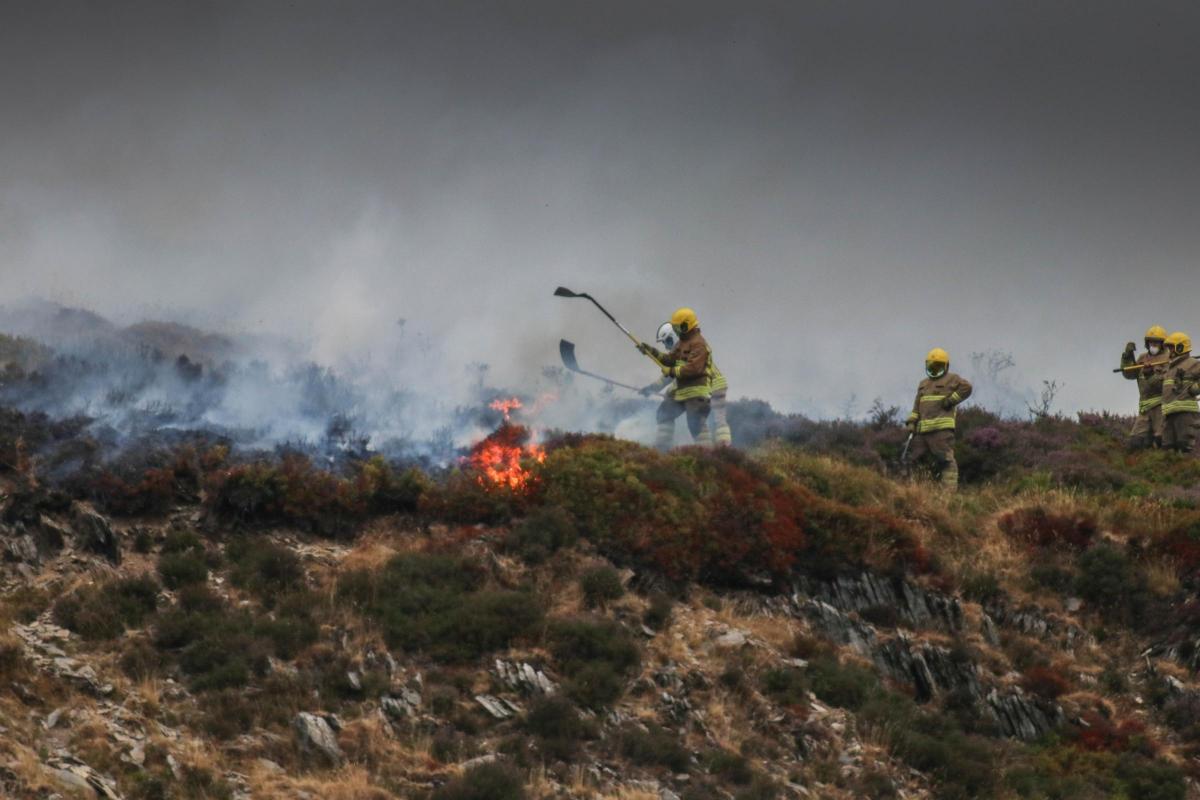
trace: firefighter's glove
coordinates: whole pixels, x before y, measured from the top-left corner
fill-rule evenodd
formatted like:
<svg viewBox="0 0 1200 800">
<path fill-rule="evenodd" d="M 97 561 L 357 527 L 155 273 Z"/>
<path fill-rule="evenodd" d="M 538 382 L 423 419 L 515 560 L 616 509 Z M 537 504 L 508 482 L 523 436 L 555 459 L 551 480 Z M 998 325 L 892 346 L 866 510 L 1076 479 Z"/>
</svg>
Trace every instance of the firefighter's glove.
<svg viewBox="0 0 1200 800">
<path fill-rule="evenodd" d="M 915 433 L 917 428 L 917 420 L 908 420 L 905 424 L 905 428 L 911 433 Z"/>
<path fill-rule="evenodd" d="M 956 404 L 954 400 L 948 396 L 940 402 L 941 407 L 945 410 L 953 409 Z"/>
<path fill-rule="evenodd" d="M 1125 347 L 1125 354 L 1132 356 L 1136 351 L 1136 344 L 1133 342 L 1128 342 Z"/>
<path fill-rule="evenodd" d="M 661 365 L 662 373 L 664 377 L 673 378 L 677 377 L 677 368 L 673 365 L 668 366 L 664 364 Z"/>
</svg>

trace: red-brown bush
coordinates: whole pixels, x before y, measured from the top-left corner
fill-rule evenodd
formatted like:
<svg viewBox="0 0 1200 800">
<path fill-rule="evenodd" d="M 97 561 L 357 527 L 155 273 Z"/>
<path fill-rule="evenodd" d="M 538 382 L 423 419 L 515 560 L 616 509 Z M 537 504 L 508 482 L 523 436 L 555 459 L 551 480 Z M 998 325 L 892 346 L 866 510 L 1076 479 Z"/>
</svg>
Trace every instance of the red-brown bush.
<svg viewBox="0 0 1200 800">
<path fill-rule="evenodd" d="M 1033 506 L 1010 511 L 999 518 L 998 526 L 1006 535 L 1036 548 L 1061 547 L 1084 551 L 1098 534 L 1099 525 L 1095 517 L 1088 512 L 1059 513 L 1050 511 L 1040 506 Z"/>
<path fill-rule="evenodd" d="M 1071 683 L 1069 679 L 1059 671 L 1051 667 L 1038 665 L 1027 669 L 1021 679 L 1022 688 L 1031 693 L 1048 700 L 1053 700 L 1070 691 Z"/>
</svg>

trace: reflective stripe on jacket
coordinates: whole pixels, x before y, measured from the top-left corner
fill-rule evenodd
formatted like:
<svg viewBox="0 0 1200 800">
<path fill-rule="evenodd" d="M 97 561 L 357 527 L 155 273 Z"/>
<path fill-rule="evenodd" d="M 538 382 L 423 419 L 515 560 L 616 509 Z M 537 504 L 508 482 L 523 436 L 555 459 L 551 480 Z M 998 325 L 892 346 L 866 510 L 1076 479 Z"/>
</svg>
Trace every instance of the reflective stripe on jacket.
<svg viewBox="0 0 1200 800">
<path fill-rule="evenodd" d="M 714 394 L 720 391 L 727 390 L 728 386 L 726 379 L 710 357 L 710 388 Z"/>
<path fill-rule="evenodd" d="M 1188 354 L 1171 361 L 1166 370 L 1163 386 L 1162 402 L 1164 415 L 1170 415 L 1182 412 L 1200 412 L 1200 403 L 1196 399 L 1200 394 L 1200 363 Z"/>
<path fill-rule="evenodd" d="M 970 383 L 956 374 L 948 372 L 937 378 L 927 378 L 920 383 L 908 421 L 917 423 L 917 432 L 922 433 L 955 429 L 957 405 L 971 396 L 972 388 Z"/>
</svg>

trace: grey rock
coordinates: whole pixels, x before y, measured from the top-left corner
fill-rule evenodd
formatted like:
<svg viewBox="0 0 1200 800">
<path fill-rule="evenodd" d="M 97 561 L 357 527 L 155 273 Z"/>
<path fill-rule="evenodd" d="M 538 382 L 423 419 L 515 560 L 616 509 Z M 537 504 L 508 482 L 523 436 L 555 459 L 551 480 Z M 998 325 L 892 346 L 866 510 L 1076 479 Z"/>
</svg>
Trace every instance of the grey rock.
<svg viewBox="0 0 1200 800">
<path fill-rule="evenodd" d="M 496 659 L 492 671 L 501 683 L 509 688 L 526 695 L 554 695 L 558 689 L 558 685 L 545 675 L 543 671 L 527 663 Z"/>
<path fill-rule="evenodd" d="M 38 548 L 33 538 L 26 533 L 6 539 L 4 543 L 4 559 L 10 562 L 35 565 L 39 563 L 41 558 Z"/>
<path fill-rule="evenodd" d="M 503 720 L 512 718 L 522 712 L 522 708 L 518 705 L 510 701 L 490 695 L 476 695 L 474 699 L 488 711 L 494 718 Z"/>
<path fill-rule="evenodd" d="M 422 704 L 421 694 L 408 687 L 402 689 L 397 693 L 381 696 L 381 707 L 385 715 L 392 720 L 399 720 L 413 718 L 418 714 Z"/>
<path fill-rule="evenodd" d="M 932 628 L 954 632 L 963 628 L 963 613 L 959 601 L 952 596 L 926 589 L 904 578 L 881 576 L 866 571 L 856 576 L 842 576 L 825 582 L 802 576 L 797 580 L 796 593 L 820 600 L 842 612 L 861 612 L 874 608 L 884 607 L 894 610 L 900 620 L 913 628 Z"/>
<path fill-rule="evenodd" d="M 961 689 L 965 690 L 973 697 L 980 697 L 982 692 L 976 667 L 972 661 L 955 658 L 949 649 L 925 642 L 915 643 L 907 636 L 902 634 L 881 644 L 873 652 L 873 659 L 881 671 L 896 681 L 914 686 L 917 701 L 927 701 L 943 693 Z"/>
<path fill-rule="evenodd" d="M 301 711 L 293 721 L 293 729 L 301 750 L 318 756 L 330 765 L 340 765 L 344 759 L 333 727 L 327 717 Z"/>
<path fill-rule="evenodd" d="M 984 612 L 981 619 L 980 632 L 986 643 L 993 647 L 1000 647 L 1000 636 L 996 624 L 988 614 Z"/>
<path fill-rule="evenodd" d="M 1006 735 L 1028 741 L 1034 740 L 1058 727 L 1063 721 L 1064 717 L 1061 707 L 1053 703 L 1032 698 L 1017 689 L 1002 693 L 994 688 L 986 697 L 987 708 L 1001 730 Z"/>
<path fill-rule="evenodd" d="M 716 647 L 721 650 L 732 650 L 744 647 L 748 642 L 748 638 L 744 632 L 737 630 L 731 630 L 715 638 L 715 642 Z"/>
<path fill-rule="evenodd" d="M 85 551 L 100 554 L 114 564 L 120 564 L 121 560 L 120 543 L 108 520 L 98 513 L 83 506 L 76 506 L 73 520 L 76 536 L 76 546 Z"/>
<path fill-rule="evenodd" d="M 63 751 L 59 751 L 57 755 L 46 760 L 46 765 L 51 775 L 65 788 L 75 791 L 89 791 L 102 800 L 124 800 L 118 791 L 115 781 L 99 773 L 80 760 Z"/>
</svg>

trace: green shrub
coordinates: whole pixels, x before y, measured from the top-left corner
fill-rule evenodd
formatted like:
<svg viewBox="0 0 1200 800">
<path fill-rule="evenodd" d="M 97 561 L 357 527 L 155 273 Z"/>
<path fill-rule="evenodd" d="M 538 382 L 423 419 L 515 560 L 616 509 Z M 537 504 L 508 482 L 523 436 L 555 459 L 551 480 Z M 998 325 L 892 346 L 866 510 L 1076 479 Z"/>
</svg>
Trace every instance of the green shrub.
<svg viewBox="0 0 1200 800">
<path fill-rule="evenodd" d="M 178 607 L 160 615 L 155 626 L 153 641 L 158 649 L 174 657 L 195 691 L 207 691 L 245 686 L 252 678 L 264 676 L 269 668 L 268 656 L 290 658 L 317 638 L 317 626 L 307 610 L 312 604 L 311 599 L 300 599 L 288 604 L 281 604 L 273 616 L 257 616 L 245 610 L 232 611 L 210 593 L 190 590 Z"/>
<path fill-rule="evenodd" d="M 471 768 L 461 776 L 433 792 L 430 800 L 525 800 L 526 794 L 524 782 L 520 774 L 513 767 L 495 762 Z"/>
<path fill-rule="evenodd" d="M 505 541 L 505 549 L 517 555 L 525 562 L 531 564 L 540 564 L 559 549 L 572 545 L 578 536 L 571 516 L 562 508 L 551 506 L 537 509 L 512 529 Z"/>
<path fill-rule="evenodd" d="M 191 550 L 179 552 L 166 552 L 159 556 L 157 569 L 165 585 L 172 589 L 178 589 L 184 586 L 206 583 L 209 571 L 205 555 Z"/>
<path fill-rule="evenodd" d="M 57 624 L 87 639 L 96 640 L 113 638 L 122 634 L 126 629 L 140 626 L 157 608 L 159 586 L 154 580 L 146 576 L 111 581 L 100 586 L 84 588 L 62 598 L 54 605 L 52 614 Z"/>
<path fill-rule="evenodd" d="M 585 571 L 580 579 L 580 584 L 583 594 L 586 607 L 591 608 L 605 605 L 609 602 L 620 598 L 624 595 L 625 589 L 618 572 L 610 566 L 599 566 Z"/>
<path fill-rule="evenodd" d="M 645 766 L 662 766 L 674 773 L 682 773 L 687 771 L 690 764 L 690 754 L 679 742 L 679 735 L 656 726 L 652 726 L 645 731 L 632 727 L 623 730 L 618 737 L 619 752 L 634 764 Z"/>
<path fill-rule="evenodd" d="M 834 657 L 827 656 L 814 659 L 809 663 L 807 676 L 813 692 L 819 699 L 827 704 L 855 711 L 862 707 L 879 685 L 879 681 L 872 670 L 851 662 L 841 663 Z"/>
<path fill-rule="evenodd" d="M 809 690 L 809 683 L 803 670 L 792 667 L 782 667 L 769 670 L 762 677 L 762 691 L 775 702 L 783 706 L 796 707 L 807 707 L 809 702 L 808 694 Z"/>
<path fill-rule="evenodd" d="M 709 754 L 706 758 L 706 765 L 709 772 L 719 778 L 722 782 L 742 786 L 748 785 L 754 780 L 754 772 L 748 759 L 742 755 L 722 750 L 717 750 Z"/>
<path fill-rule="evenodd" d="M 595 736 L 595 726 L 588 720 L 582 717 L 570 702 L 560 697 L 548 697 L 536 701 L 529 710 L 523 722 L 524 730 L 536 737 L 539 751 L 549 760 L 569 761 L 575 757 L 582 742 Z"/>
<path fill-rule="evenodd" d="M 190 552 L 205 556 L 206 548 L 202 539 L 195 532 L 188 530 L 172 530 L 166 536 L 161 548 L 161 553 L 185 553 Z"/>
<path fill-rule="evenodd" d="M 552 621 L 548 635 L 551 650 L 562 672 L 568 677 L 567 693 L 583 706 L 596 709 L 606 707 L 620 697 L 626 679 L 640 663 L 640 653 L 636 642 L 621 626 L 606 620 L 573 619 Z"/>
<path fill-rule="evenodd" d="M 162 657 L 149 643 L 143 640 L 137 640 L 124 649 L 119 660 L 120 667 L 127 676 L 135 680 L 142 680 L 160 673 L 162 666 Z"/>
<path fill-rule="evenodd" d="M 986 605 L 1002 596 L 1003 592 L 997 575 L 993 572 L 983 572 L 971 571 L 964 576 L 961 583 L 963 596 L 970 600 Z"/>
<path fill-rule="evenodd" d="M 1112 544 L 1104 543 L 1091 548 L 1077 558 L 1078 571 L 1074 585 L 1075 592 L 1086 601 L 1099 608 L 1109 616 L 1135 622 L 1143 619 L 1149 598 L 1145 577 L 1123 550 Z"/>
<path fill-rule="evenodd" d="M 1035 563 L 1030 569 L 1030 581 L 1035 586 L 1050 590 L 1057 593 L 1064 593 L 1070 590 L 1076 578 L 1071 571 L 1053 563 Z"/>
<path fill-rule="evenodd" d="M 297 555 L 292 550 L 260 537 L 244 536 L 231 541 L 225 553 L 231 565 L 229 576 L 233 585 L 251 592 L 270 606 L 276 596 L 305 588 L 304 570 Z"/>
<path fill-rule="evenodd" d="M 470 560 L 430 554 L 408 553 L 396 556 L 378 573 L 350 573 L 343 577 L 339 590 L 340 598 L 356 605 L 381 623 L 385 639 L 390 646 L 412 652 L 425 652 L 439 660 L 450 662 L 467 662 L 507 645 L 516 638 L 530 634 L 541 621 L 543 612 L 536 598 L 528 592 L 484 589 L 485 573 L 479 564 Z"/>
</svg>

